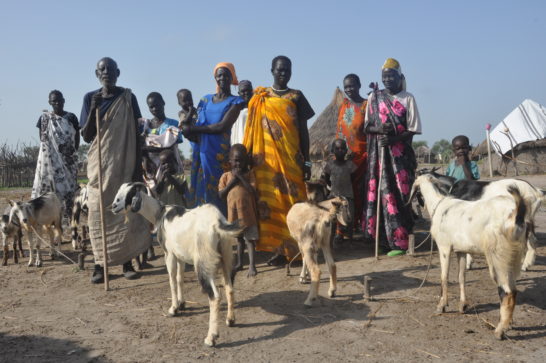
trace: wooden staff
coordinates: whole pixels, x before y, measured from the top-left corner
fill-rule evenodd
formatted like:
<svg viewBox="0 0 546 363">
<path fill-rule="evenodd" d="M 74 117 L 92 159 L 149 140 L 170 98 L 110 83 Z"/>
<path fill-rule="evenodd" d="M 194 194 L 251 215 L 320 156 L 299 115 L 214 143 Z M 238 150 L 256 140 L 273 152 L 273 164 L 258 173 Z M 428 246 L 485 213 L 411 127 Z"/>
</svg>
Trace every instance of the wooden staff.
<svg viewBox="0 0 546 363">
<path fill-rule="evenodd" d="M 380 146 L 379 153 L 379 176 L 378 180 L 376 200 L 377 204 L 376 211 L 376 220 L 375 243 L 375 259 L 378 260 L 379 242 L 379 229 L 380 223 L 381 201 L 381 192 L 382 174 L 384 154 L 384 147 Z"/>
<path fill-rule="evenodd" d="M 493 176 L 492 167 L 491 150 L 491 146 L 490 133 L 491 124 L 487 123 L 486 126 L 486 130 L 487 146 L 488 158 L 489 170 L 490 178 L 494 177 Z"/>
<path fill-rule="evenodd" d="M 106 239 L 106 235 L 104 221 L 104 213 L 103 190 L 102 167 L 101 140 L 100 129 L 100 114 L 98 106 L 96 112 L 96 120 L 98 155 L 99 198 L 100 217 L 102 237 L 103 253 L 104 286 L 106 292 L 109 290 L 108 263 L 107 244 Z"/>
</svg>

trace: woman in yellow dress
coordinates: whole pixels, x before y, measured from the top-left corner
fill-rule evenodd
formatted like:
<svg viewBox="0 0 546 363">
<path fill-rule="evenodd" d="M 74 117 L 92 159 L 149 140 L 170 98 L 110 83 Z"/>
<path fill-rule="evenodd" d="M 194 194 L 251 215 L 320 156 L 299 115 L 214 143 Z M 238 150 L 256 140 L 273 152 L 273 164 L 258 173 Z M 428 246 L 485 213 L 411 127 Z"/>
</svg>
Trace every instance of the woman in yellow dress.
<svg viewBox="0 0 546 363">
<path fill-rule="evenodd" d="M 288 88 L 288 83 L 291 77 L 292 67 L 290 59 L 284 55 L 273 58 L 272 65 L 273 87 L 257 87 L 248 107 L 249 113 L 243 142 L 253 159 L 254 170 L 257 180 L 257 188 L 259 197 L 258 208 L 260 216 L 260 238 L 256 250 L 276 253 L 269 261 L 269 265 L 282 265 L 286 263 L 286 258 L 293 258 L 298 252 L 297 243 L 291 238 L 286 223 L 286 215 L 293 204 L 306 199 L 304 180 L 310 179 L 311 165 L 309 157 L 309 140 L 307 121 L 314 115 L 314 111 L 301 91 Z"/>
</svg>

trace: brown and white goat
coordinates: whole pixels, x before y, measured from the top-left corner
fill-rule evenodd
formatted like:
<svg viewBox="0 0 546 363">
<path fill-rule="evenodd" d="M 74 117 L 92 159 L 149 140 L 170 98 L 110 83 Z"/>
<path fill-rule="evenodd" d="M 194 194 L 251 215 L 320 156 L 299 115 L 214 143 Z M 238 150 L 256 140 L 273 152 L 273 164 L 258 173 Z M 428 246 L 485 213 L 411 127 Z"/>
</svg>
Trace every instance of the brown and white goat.
<svg viewBox="0 0 546 363">
<path fill-rule="evenodd" d="M 348 201 L 341 196 L 315 204 L 308 202 L 297 203 L 292 206 L 287 215 L 287 225 L 291 235 L 297 242 L 303 258 L 303 262 L 302 271 L 300 277 L 300 282 L 305 281 L 308 268 L 311 278 L 311 285 L 308 297 L 304 303 L 305 306 L 311 307 L 313 301 L 317 298 L 321 272 L 317 260 L 319 248 L 323 251 L 324 258 L 328 266 L 330 274 L 330 286 L 327 294 L 331 297 L 335 296 L 337 281 L 336 265 L 332 256 L 330 241 L 332 231 L 332 227 L 336 220 L 344 226 L 351 225 L 350 214 Z"/>
<path fill-rule="evenodd" d="M 157 200 L 146 194 L 146 186 L 142 183 L 125 183 L 119 188 L 112 205 L 112 212 L 116 214 L 128 211 L 141 214 L 157 228 L 158 240 L 165 253 L 165 260 L 169 276 L 171 292 L 171 306 L 168 312 L 173 317 L 177 311 L 184 308 L 183 288 L 185 264 L 190 264 L 194 266 L 199 282 L 204 292 L 208 294 L 210 310 L 209 331 L 204 341 L 207 346 L 214 346 L 218 335 L 218 317 L 220 308 L 221 296 L 215 283 L 215 278 L 219 269 L 222 269 L 228 308 L 226 322 L 227 326 L 233 326 L 235 321 L 232 264 L 233 255 L 232 248 L 243 229 L 235 223 L 229 223 L 218 209 L 209 203 L 193 209 L 186 209 L 180 206 L 170 205 L 165 206 Z"/>
<path fill-rule="evenodd" d="M 495 336 L 501 340 L 511 323 L 516 300 L 516 280 L 521 270 L 522 260 L 526 247 L 530 211 L 516 186 L 506 186 L 509 196 L 503 195 L 493 198 L 474 201 L 466 201 L 443 195 L 440 191 L 437 179 L 430 175 L 423 175 L 417 178 L 412 188 L 411 198 L 419 188 L 431 217 L 431 234 L 438 247 L 441 267 L 441 283 L 442 293 L 436 312 L 443 312 L 448 302 L 448 278 L 451 251 L 456 252 L 459 266 L 460 303 L 459 310 L 463 313 L 467 306 L 465 287 L 465 262 L 467 253 L 485 255 L 489 268 L 490 275 L 497 285 L 501 302 L 500 311 L 500 321 L 495 331 Z"/>
<path fill-rule="evenodd" d="M 31 266 L 34 262 L 33 250 L 36 250 L 36 267 L 42 266 L 41 254 L 40 250 L 41 244 L 41 236 L 38 235 L 36 239 L 33 238 L 33 231 L 39 234 L 38 230 L 42 229 L 48 232 L 50 239 L 50 257 L 55 258 L 57 254 L 55 247 L 58 241 L 60 249 L 62 234 L 62 206 L 61 202 L 56 194 L 52 192 L 48 192 L 27 202 L 18 202 L 10 201 L 11 208 L 9 221 L 13 223 L 15 216 L 17 217 L 25 231 L 29 246 L 29 260 L 28 265 Z"/>
<path fill-rule="evenodd" d="M 22 230 L 19 222 L 16 216 L 13 221 L 9 222 L 9 216 L 11 208 L 9 206 L 5 211 L 0 222 L 2 236 L 3 238 L 3 255 L 2 266 L 6 266 L 7 264 L 9 252 L 9 243 L 8 239 L 12 238 L 13 242 L 13 257 L 14 263 L 18 264 L 18 253 L 23 258 L 22 239 Z"/>
</svg>

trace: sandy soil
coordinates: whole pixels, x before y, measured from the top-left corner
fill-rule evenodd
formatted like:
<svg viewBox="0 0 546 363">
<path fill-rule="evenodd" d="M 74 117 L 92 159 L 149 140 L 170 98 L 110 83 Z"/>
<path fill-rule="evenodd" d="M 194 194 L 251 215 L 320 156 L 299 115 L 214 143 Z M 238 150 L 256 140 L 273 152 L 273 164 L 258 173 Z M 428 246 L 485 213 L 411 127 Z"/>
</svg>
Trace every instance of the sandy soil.
<svg viewBox="0 0 546 363">
<path fill-rule="evenodd" d="M 103 287 L 90 284 L 92 256 L 86 256 L 86 271 L 78 271 L 73 264 L 45 257 L 43 268 L 26 267 L 26 257 L 22 263 L 0 268 L 0 362 L 176 362 L 217 360 L 270 362 L 279 361 L 479 361 L 544 362 L 546 355 L 546 299 L 546 211 L 541 210 L 538 219 L 539 255 L 536 265 L 522 274 L 518 282 L 519 293 L 513 328 L 505 341 L 496 341 L 488 322 L 497 324 L 499 316 L 499 301 L 496 287 L 489 277 L 484 258 L 478 258 L 475 269 L 467 273 L 467 294 L 472 305 L 467 314 L 457 314 L 458 289 L 456 285 L 455 263 L 451 264 L 449 313 L 434 315 L 439 291 L 439 261 L 435 253 L 427 282 L 418 290 L 428 266 L 430 245 L 427 241 L 415 256 L 383 257 L 375 262 L 371 245 L 358 243 L 337 253 L 339 282 L 338 296 L 332 299 L 326 297 L 328 273 L 324 265 L 320 292 L 322 296 L 314 308 L 307 309 L 302 306 L 309 287 L 298 283 L 299 267 L 292 268 L 292 276 L 286 276 L 285 269 L 269 267 L 264 263 L 266 256 L 260 256 L 258 278 L 248 279 L 245 270 L 236 276 L 236 326 L 231 328 L 221 325 L 219 343 L 215 349 L 203 346 L 208 324 L 208 302 L 198 287 L 193 271 L 186 273 L 186 311 L 174 319 L 166 316 L 170 296 L 168 280 L 160 248 L 156 247 L 159 258 L 151 262 L 155 268 L 144 271 L 140 280 L 128 281 L 121 277 L 121 267 L 112 268 L 111 292 L 104 292 Z M 361 282 L 364 275 L 371 277 L 374 301 L 364 301 Z M 1 191 L 0 208 L 4 208 L 7 199 L 29 194 L 28 190 Z M 546 188 L 546 178 L 542 176 L 526 177 L 535 185 Z M 62 248 L 73 258 L 77 257 L 66 241 Z M 427 236 L 423 229 L 415 235 L 418 242 Z"/>
</svg>

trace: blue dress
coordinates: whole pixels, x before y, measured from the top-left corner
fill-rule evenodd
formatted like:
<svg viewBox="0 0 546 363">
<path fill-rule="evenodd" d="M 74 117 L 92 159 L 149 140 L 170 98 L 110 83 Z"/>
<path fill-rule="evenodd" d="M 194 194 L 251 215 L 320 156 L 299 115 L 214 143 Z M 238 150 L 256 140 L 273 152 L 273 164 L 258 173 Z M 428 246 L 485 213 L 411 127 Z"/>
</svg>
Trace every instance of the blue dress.
<svg viewBox="0 0 546 363">
<path fill-rule="evenodd" d="M 190 186 L 187 200 L 189 205 L 194 207 L 207 203 L 211 203 L 218 207 L 225 216 L 227 211 L 226 202 L 220 199 L 218 195 L 218 187 L 220 178 L 223 173 L 229 169 L 228 159 L 231 131 L 223 133 L 215 134 L 204 133 L 200 134 L 199 143 L 192 143 L 192 158 Z M 213 125 L 221 122 L 226 112 L 233 106 L 244 102 L 242 98 L 238 96 L 231 96 L 220 102 L 214 104 L 213 100 L 214 94 L 209 94 L 204 96 L 200 101 L 197 108 L 198 117 L 197 126 Z"/>
</svg>

